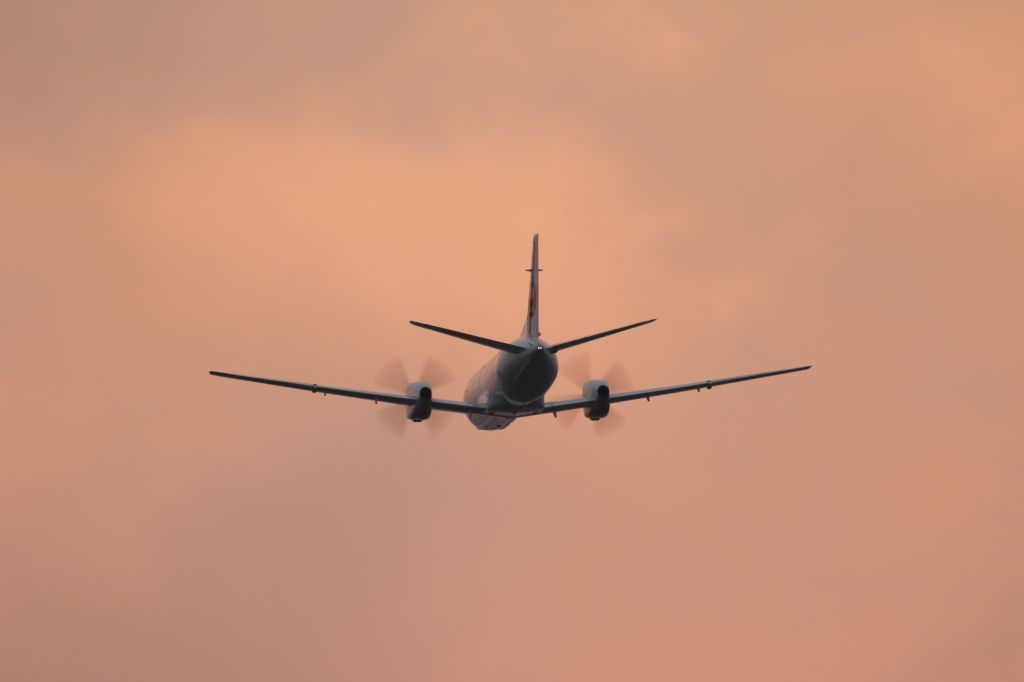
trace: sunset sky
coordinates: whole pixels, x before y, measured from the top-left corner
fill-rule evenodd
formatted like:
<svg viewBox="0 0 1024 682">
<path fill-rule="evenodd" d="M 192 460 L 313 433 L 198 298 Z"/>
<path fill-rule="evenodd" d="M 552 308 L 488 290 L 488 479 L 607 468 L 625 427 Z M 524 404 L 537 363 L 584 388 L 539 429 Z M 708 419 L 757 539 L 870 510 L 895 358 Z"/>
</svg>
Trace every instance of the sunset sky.
<svg viewBox="0 0 1024 682">
<path fill-rule="evenodd" d="M 17 682 L 293 680 L 599 680 L 1008 682 L 1024 671 L 1024 320 L 1024 4 L 1017 2 L 618 2 L 608 3 L 80 2 L 11 4 L 0 11 L 0 301 L 1 305 L 0 678 Z M 453 399 L 492 351 L 408 326 L 411 318 L 505 340 L 518 334 L 526 308 L 530 236 L 540 232 L 542 332 L 551 343 L 656 316 L 657 323 L 591 345 L 595 371 L 622 360 L 638 388 L 814 363 L 811 372 L 619 406 L 626 425 L 603 439 L 583 419 L 566 429 L 547 416 L 521 420 L 502 433 L 477 432 L 460 416 L 437 435 L 413 424 L 403 440 L 382 429 L 375 404 L 213 379 L 211 369 L 374 390 L 378 370 L 399 355 L 412 368 L 438 357 L 459 379 L 435 393 Z M 579 389 L 560 378 L 549 397 L 571 397 Z"/>
</svg>

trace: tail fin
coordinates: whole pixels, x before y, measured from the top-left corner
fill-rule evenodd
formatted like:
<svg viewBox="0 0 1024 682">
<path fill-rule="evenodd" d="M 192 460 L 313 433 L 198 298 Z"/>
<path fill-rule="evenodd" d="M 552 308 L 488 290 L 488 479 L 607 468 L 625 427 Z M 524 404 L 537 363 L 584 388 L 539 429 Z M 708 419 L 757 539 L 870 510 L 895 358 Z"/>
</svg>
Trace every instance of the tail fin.
<svg viewBox="0 0 1024 682">
<path fill-rule="evenodd" d="M 527 316 L 521 333 L 522 337 L 539 338 L 541 334 L 539 327 L 539 274 L 540 270 L 538 264 L 538 234 L 534 234 L 533 238 L 532 255 L 532 263 L 528 271 L 531 275 Z"/>
</svg>

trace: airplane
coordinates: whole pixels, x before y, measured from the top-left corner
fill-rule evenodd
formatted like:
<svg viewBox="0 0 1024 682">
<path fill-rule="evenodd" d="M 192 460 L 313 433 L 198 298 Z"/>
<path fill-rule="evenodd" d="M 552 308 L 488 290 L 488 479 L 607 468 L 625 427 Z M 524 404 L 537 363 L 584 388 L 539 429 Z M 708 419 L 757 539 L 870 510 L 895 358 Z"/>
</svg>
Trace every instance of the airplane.
<svg viewBox="0 0 1024 682">
<path fill-rule="evenodd" d="M 558 354 L 580 345 L 652 323 L 654 318 L 609 330 L 553 344 L 541 339 L 539 320 L 539 287 L 538 234 L 533 236 L 527 315 L 518 339 L 509 342 L 497 340 L 416 321 L 409 321 L 414 326 L 500 351 L 469 380 L 462 401 L 435 399 L 431 383 L 421 380 L 408 383 L 403 394 L 386 393 L 280 380 L 215 371 L 209 373 L 214 376 L 289 388 L 327 395 L 334 395 L 404 406 L 406 419 L 416 423 L 428 420 L 434 412 L 462 413 L 479 430 L 489 431 L 505 429 L 517 419 L 537 415 L 582 412 L 588 419 L 596 422 L 608 418 L 613 404 L 703 389 L 808 370 L 811 365 L 718 379 L 614 393 L 606 380 L 593 378 L 583 384 L 581 397 L 547 402 L 544 396 L 554 383 L 559 370 Z"/>
</svg>

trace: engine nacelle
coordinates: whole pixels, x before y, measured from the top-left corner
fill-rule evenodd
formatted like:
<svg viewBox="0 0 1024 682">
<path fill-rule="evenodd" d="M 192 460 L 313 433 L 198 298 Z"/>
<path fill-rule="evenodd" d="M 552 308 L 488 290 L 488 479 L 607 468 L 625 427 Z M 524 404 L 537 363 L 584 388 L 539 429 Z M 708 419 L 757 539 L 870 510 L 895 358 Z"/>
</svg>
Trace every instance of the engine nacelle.
<svg viewBox="0 0 1024 682">
<path fill-rule="evenodd" d="M 432 411 L 432 390 L 430 384 L 422 381 L 410 383 L 407 387 L 407 395 L 412 398 L 416 398 L 416 402 L 407 407 L 407 418 L 412 421 L 419 422 L 429 418 Z"/>
<path fill-rule="evenodd" d="M 589 407 L 583 409 L 584 415 L 591 420 L 598 420 L 608 416 L 610 408 L 610 391 L 607 383 L 600 380 L 591 380 L 584 385 L 582 394 L 585 399 L 595 399 L 595 404 Z"/>
</svg>

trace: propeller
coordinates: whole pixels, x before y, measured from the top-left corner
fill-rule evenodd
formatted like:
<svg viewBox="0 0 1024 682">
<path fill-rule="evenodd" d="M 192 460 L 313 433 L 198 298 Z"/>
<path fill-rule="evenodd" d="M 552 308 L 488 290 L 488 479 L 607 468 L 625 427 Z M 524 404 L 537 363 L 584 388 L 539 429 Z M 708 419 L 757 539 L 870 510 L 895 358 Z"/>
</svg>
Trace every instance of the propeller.
<svg viewBox="0 0 1024 682">
<path fill-rule="evenodd" d="M 413 382 L 401 358 L 396 357 L 384 365 L 375 376 L 379 384 L 397 393 L 405 394 L 408 385 Z M 383 405 L 383 409 L 377 411 L 377 416 L 384 427 L 395 436 L 403 437 L 409 423 L 404 406 Z M 434 358 L 426 358 L 418 375 L 433 388 L 450 383 L 454 377 L 446 367 Z M 449 414 L 434 411 L 426 421 L 430 431 L 435 434 L 448 423 Z"/>
<path fill-rule="evenodd" d="M 619 411 L 611 410 L 607 416 L 594 422 L 594 430 L 596 435 L 600 437 L 605 437 L 610 435 L 622 428 L 628 421 Z"/>
<path fill-rule="evenodd" d="M 397 392 L 404 393 L 407 387 L 413 380 L 407 371 L 404 363 L 400 358 L 396 357 L 384 365 L 377 374 L 376 378 L 379 384 Z M 453 377 L 450 371 L 434 358 L 427 358 L 424 362 L 419 375 L 423 381 L 430 383 L 432 387 L 444 385 L 452 381 Z"/>
<path fill-rule="evenodd" d="M 589 352 L 583 351 L 570 356 L 562 365 L 563 370 L 568 378 L 581 389 L 591 379 L 600 378 L 607 382 L 613 390 L 627 390 L 632 384 L 632 380 L 624 365 L 620 362 L 616 362 L 609 366 L 602 376 L 594 376 L 591 369 L 591 358 Z"/>
<path fill-rule="evenodd" d="M 591 370 L 591 358 L 589 353 L 585 351 L 570 355 L 565 361 L 561 363 L 562 370 L 568 378 L 582 390 L 583 386 L 592 379 L 601 379 L 606 382 L 611 390 L 615 391 L 628 390 L 632 385 L 632 380 L 625 366 L 620 362 L 613 363 L 602 375 L 594 376 Z M 627 420 L 618 412 L 612 409 L 607 416 L 599 420 L 594 421 L 594 431 L 599 436 L 606 436 L 618 430 Z M 558 421 L 566 428 L 570 427 L 578 418 L 582 410 L 568 410 L 558 414 Z"/>
</svg>

